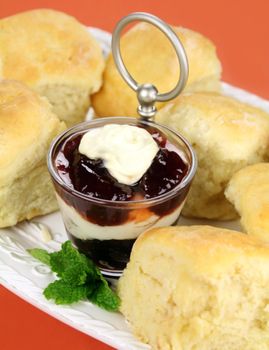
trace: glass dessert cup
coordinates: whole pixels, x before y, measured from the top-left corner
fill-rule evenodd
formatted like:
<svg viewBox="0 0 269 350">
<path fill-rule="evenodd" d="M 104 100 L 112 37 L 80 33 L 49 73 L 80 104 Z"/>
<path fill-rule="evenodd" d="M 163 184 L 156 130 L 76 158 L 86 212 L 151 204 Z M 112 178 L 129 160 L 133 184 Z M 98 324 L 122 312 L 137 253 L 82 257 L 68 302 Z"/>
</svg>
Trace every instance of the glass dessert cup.
<svg viewBox="0 0 269 350">
<path fill-rule="evenodd" d="M 139 234 L 150 228 L 173 225 L 177 222 L 196 170 L 197 163 L 195 154 L 189 143 L 181 136 L 172 130 L 162 125 L 133 118 L 119 117 L 97 119 L 79 124 L 65 131 L 56 138 L 51 145 L 48 155 L 48 168 L 51 175 L 60 209 L 68 236 L 80 251 L 92 259 L 107 277 L 119 277 L 128 262 L 132 246 Z M 156 197 L 144 199 L 123 201 L 95 198 L 78 191 L 71 187 L 62 179 L 56 166 L 56 158 L 64 144 L 72 136 L 82 134 L 92 129 L 102 127 L 108 124 L 127 124 L 142 127 L 146 129 L 153 128 L 164 135 L 183 160 L 187 167 L 187 171 L 181 182 L 172 189 Z"/>
</svg>

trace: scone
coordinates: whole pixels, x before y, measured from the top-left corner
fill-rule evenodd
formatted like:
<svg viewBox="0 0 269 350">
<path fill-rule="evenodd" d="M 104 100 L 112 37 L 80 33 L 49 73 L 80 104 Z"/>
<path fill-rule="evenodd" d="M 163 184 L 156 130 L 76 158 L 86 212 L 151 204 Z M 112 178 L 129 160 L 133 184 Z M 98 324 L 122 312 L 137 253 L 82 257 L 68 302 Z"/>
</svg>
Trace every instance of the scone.
<svg viewBox="0 0 269 350">
<path fill-rule="evenodd" d="M 177 57 L 171 44 L 161 31 L 147 23 L 138 23 L 121 38 L 121 50 L 124 62 L 131 74 L 138 83 L 153 83 L 161 93 L 170 91 L 176 85 L 179 75 L 179 65 Z M 185 48 L 189 63 L 189 78 L 185 91 L 207 91 L 218 90 L 220 86 L 219 82 L 221 74 L 221 65 L 216 53 L 215 47 L 210 40 L 198 33 L 191 30 L 180 27 L 174 27 L 175 32 L 181 40 Z M 100 91 L 93 96 L 92 102 L 97 115 L 101 117 L 106 116 L 137 116 L 137 108 L 138 104 L 136 93 L 127 85 L 118 72 L 115 66 L 112 55 L 108 57 L 104 74 L 104 83 Z M 164 104 L 156 104 L 159 108 Z"/>
<path fill-rule="evenodd" d="M 269 158 L 269 115 L 261 110 L 239 102 L 232 98 L 210 93 L 192 93 L 181 95 L 177 102 L 169 104 L 157 113 L 156 121 L 174 129 L 187 138 L 197 152 L 198 160 L 198 169 L 183 211 L 184 216 L 214 219 L 231 219 L 237 216 L 235 209 L 229 201 L 225 198 L 224 193 L 227 184 L 234 173 L 247 165 L 264 161 Z"/>
<path fill-rule="evenodd" d="M 269 163 L 261 163 L 246 167 L 235 173 L 231 179 L 225 192 L 227 198 L 235 207 L 241 217 L 241 224 L 246 232 L 251 235 L 256 236 L 269 243 Z"/>
<path fill-rule="evenodd" d="M 269 350 L 269 246 L 256 239 L 242 233 L 208 226 L 189 226 L 187 227 L 170 227 L 153 229 L 141 235 L 136 242 L 133 248 L 130 261 L 120 280 L 118 289 L 121 300 L 121 311 L 129 322 L 136 336 L 152 346 L 152 350 Z"/>
<path fill-rule="evenodd" d="M 41 9 L 22 13 L 0 20 L 0 78 L 15 79 L 23 82 L 42 95 L 46 96 L 52 105 L 54 113 L 69 126 L 84 120 L 87 110 L 90 105 L 90 95 L 98 90 L 101 86 L 104 61 L 99 45 L 83 25 L 69 15 L 53 10 Z"/>
<path fill-rule="evenodd" d="M 57 205 L 51 181 L 47 170 L 46 161 L 46 156 L 49 145 L 54 137 L 66 128 L 64 122 L 61 122 L 56 115 L 52 113 L 51 107 L 46 98 L 40 96 L 21 83 L 14 81 L 2 80 L 0 83 L 0 227 L 4 227 L 13 225 L 22 220 L 31 218 L 35 216 L 48 213 L 57 209 Z"/>
</svg>

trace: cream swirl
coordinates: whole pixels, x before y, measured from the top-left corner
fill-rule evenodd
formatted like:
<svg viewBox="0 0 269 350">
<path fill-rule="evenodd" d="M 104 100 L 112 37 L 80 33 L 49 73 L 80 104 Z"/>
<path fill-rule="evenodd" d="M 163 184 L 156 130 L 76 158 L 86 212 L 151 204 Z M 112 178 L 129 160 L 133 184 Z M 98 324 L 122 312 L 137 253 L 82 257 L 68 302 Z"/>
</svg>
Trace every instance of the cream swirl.
<svg viewBox="0 0 269 350">
<path fill-rule="evenodd" d="M 142 128 L 129 125 L 109 124 L 102 127 L 91 130 L 84 134 L 80 142 L 79 149 L 80 153 L 92 159 L 102 159 L 107 170 L 119 183 L 130 185 L 134 184 L 143 176 L 150 166 L 159 149 L 157 144 L 154 140 L 149 132 Z"/>
</svg>

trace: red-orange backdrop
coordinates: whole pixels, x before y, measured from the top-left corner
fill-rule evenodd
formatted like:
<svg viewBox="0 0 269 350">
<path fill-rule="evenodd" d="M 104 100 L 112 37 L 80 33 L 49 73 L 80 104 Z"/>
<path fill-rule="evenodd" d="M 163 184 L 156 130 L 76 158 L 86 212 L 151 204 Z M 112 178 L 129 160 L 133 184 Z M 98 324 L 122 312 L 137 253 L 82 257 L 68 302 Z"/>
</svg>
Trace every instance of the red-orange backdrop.
<svg viewBox="0 0 269 350">
<path fill-rule="evenodd" d="M 268 19 L 269 7 L 269 0 L 156 0 L 138 0 L 134 1 L 122 0 L 75 0 L 70 1 L 50 0 L 45 1 L 23 0 L 0 0 L 0 18 L 33 8 L 52 8 L 64 11 L 74 16 L 87 25 L 99 27 L 111 31 L 119 18 L 133 11 L 146 11 L 157 15 L 172 24 L 185 26 L 201 32 L 212 39 L 216 44 L 219 56 L 223 65 L 223 80 L 248 90 L 269 99 L 269 23 Z M 0 323 L 0 348 L 4 350 L 30 350 L 34 349 L 45 350 L 49 349 L 80 350 L 84 349 L 101 350 L 110 349 L 109 347 L 94 340 L 89 337 L 66 326 L 31 306 L 4 289 L 0 286 L 0 308 L 1 312 Z"/>
</svg>

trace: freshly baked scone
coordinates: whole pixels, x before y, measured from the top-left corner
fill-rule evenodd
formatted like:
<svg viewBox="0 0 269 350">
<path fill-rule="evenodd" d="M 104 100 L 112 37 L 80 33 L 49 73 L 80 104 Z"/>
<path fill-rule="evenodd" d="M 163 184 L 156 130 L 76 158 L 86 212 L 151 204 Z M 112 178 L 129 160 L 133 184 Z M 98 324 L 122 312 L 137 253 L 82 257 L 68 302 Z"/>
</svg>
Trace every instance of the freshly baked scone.
<svg viewBox="0 0 269 350">
<path fill-rule="evenodd" d="M 235 207 L 241 217 L 241 224 L 247 233 L 256 236 L 265 241 L 269 242 L 269 163 L 261 163 L 249 166 L 242 169 L 233 175 L 224 194 L 227 198 Z"/>
<path fill-rule="evenodd" d="M 2 80 L 0 83 L 0 227 L 4 227 L 13 225 L 22 220 L 31 218 L 35 216 L 48 213 L 57 209 L 57 206 L 53 188 L 51 183 L 46 164 L 46 156 L 49 145 L 54 137 L 67 127 L 61 122 L 56 115 L 52 113 L 51 107 L 46 98 L 40 96 L 19 82 L 14 81 Z"/>
<path fill-rule="evenodd" d="M 133 248 L 130 261 L 119 282 L 118 290 L 121 301 L 121 311 L 130 323 L 131 327 L 136 335 L 143 341 L 150 344 L 153 350 L 265 350 L 269 348 L 269 246 L 254 238 L 238 232 L 207 226 L 189 226 L 187 227 L 170 227 L 153 229 L 141 235 L 136 242 Z"/>
<path fill-rule="evenodd" d="M 124 62 L 131 74 L 138 83 L 152 83 L 158 88 L 159 92 L 167 92 L 175 86 L 178 80 L 179 72 L 179 66 L 177 57 L 171 44 L 161 31 L 147 23 L 138 23 L 121 38 L 121 50 Z M 189 78 L 185 91 L 214 91 L 219 89 L 219 82 L 221 74 L 221 65 L 216 53 L 215 47 L 210 40 L 198 33 L 191 30 L 180 27 L 174 27 L 175 32 L 181 40 L 185 48 L 189 63 Z M 121 77 L 116 68 L 111 54 L 108 58 L 104 74 L 104 83 L 100 91 L 93 96 L 92 103 L 98 116 L 137 116 L 137 108 L 138 104 L 135 92 L 129 87 Z M 160 108 L 163 104 L 157 104 Z"/>
<path fill-rule="evenodd" d="M 60 119 L 65 121 L 70 126 L 83 120 L 90 105 L 90 94 L 97 92 L 101 85 L 104 62 L 101 50 L 97 42 L 77 20 L 66 14 L 54 10 L 42 9 L 22 13 L 0 20 L 0 77 L 22 81 L 39 93 L 47 97 L 53 106 L 53 110 Z"/>
<path fill-rule="evenodd" d="M 157 113 L 156 121 L 174 129 L 187 138 L 196 150 L 198 158 L 198 169 L 185 206 L 183 210 L 183 215 L 187 216 L 214 219 L 231 219 L 236 217 L 236 212 L 234 208 L 224 195 L 225 186 L 235 172 L 247 165 L 264 161 L 269 158 L 269 115 L 261 110 L 242 103 L 232 98 L 210 93 L 194 93 L 182 95 L 175 103 L 169 104 Z"/>
</svg>

